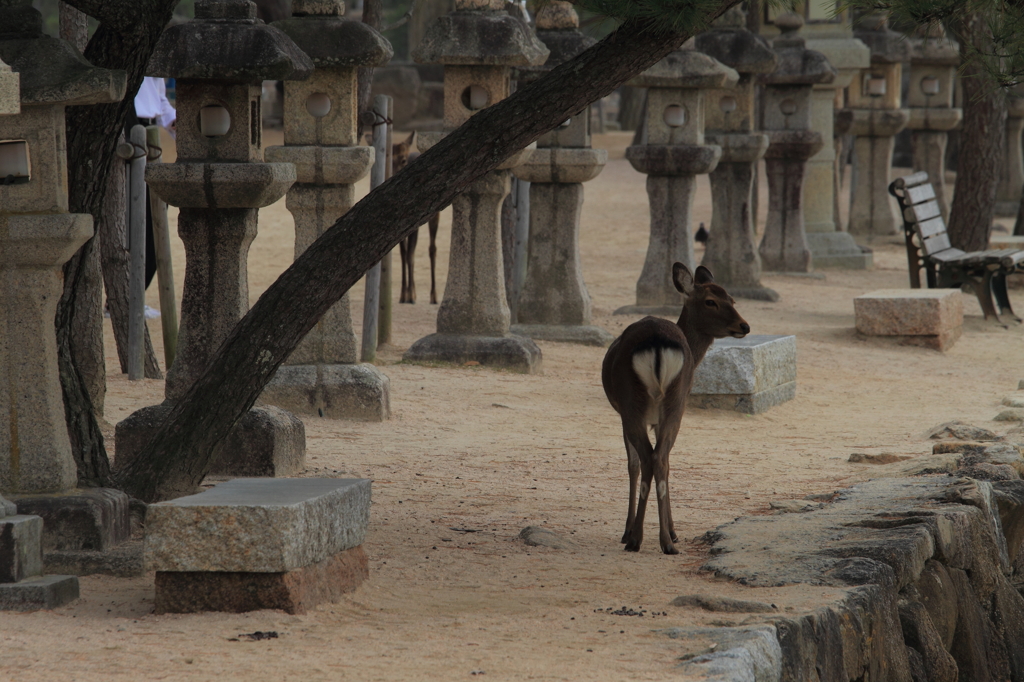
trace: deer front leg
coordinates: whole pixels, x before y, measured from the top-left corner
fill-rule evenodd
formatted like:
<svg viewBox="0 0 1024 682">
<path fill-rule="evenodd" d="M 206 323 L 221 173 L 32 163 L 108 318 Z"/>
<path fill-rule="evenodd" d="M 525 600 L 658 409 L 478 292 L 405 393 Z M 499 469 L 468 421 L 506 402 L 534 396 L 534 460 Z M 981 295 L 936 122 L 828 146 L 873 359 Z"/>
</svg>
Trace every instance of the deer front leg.
<svg viewBox="0 0 1024 682">
<path fill-rule="evenodd" d="M 408 281 L 408 286 L 406 294 L 406 302 L 413 304 L 416 302 L 416 290 L 414 276 L 414 270 L 415 252 L 418 241 L 418 237 L 419 227 L 412 231 L 406 239 L 406 249 L 407 253 L 406 266 Z"/>
<path fill-rule="evenodd" d="M 407 282 L 407 271 L 408 253 L 407 242 L 408 238 L 399 241 L 399 245 L 401 265 L 401 276 L 400 303 L 406 303 L 408 287 Z"/>
<path fill-rule="evenodd" d="M 630 533 L 635 520 L 636 499 L 637 485 L 640 472 L 640 463 L 639 452 L 630 442 L 628 436 L 624 437 L 627 453 L 627 462 L 629 477 L 629 498 L 626 524 L 624 533 L 621 539 L 621 543 L 626 543 L 629 539 Z"/>
<path fill-rule="evenodd" d="M 429 244 L 428 253 L 430 262 L 431 278 L 431 283 L 430 304 L 438 304 L 437 296 L 435 275 L 437 247 L 436 246 L 436 237 L 439 226 L 439 213 L 435 213 L 430 219 L 428 224 L 429 238 Z"/>
</svg>

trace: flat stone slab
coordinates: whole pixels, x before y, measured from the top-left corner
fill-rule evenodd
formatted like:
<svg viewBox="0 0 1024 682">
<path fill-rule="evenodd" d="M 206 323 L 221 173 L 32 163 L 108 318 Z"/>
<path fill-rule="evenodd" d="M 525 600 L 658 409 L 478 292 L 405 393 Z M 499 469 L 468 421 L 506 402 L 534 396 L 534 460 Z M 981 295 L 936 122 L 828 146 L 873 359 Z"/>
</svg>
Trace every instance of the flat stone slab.
<svg viewBox="0 0 1024 682">
<path fill-rule="evenodd" d="M 212 572 L 283 573 L 323 561 L 340 552 L 362 544 L 368 527 L 371 496 L 371 481 L 366 479 L 283 479 L 241 478 L 225 482 L 199 494 L 150 505 L 146 515 L 145 563 L 148 570 L 183 572 Z"/>
<path fill-rule="evenodd" d="M 305 434 L 303 422 L 285 410 L 268 405 L 252 408 L 242 417 L 216 449 L 211 474 L 229 476 L 288 476 L 301 472 L 305 467 Z M 170 404 L 161 404 L 141 408 L 117 424 L 115 430 L 115 467 L 120 468 L 137 455 L 159 430 L 174 407 Z"/>
<path fill-rule="evenodd" d="M 51 575 L 31 578 L 19 582 L 0 584 L 0 610 L 27 611 L 56 608 L 79 598 L 79 585 L 77 576 Z"/>
<path fill-rule="evenodd" d="M 352 419 L 368 421 L 382 421 L 390 418 L 390 379 L 372 364 L 332 364 L 328 365 L 281 365 L 258 400 L 300 414 L 313 415 L 334 419 Z"/>
<path fill-rule="evenodd" d="M 856 297 L 854 303 L 857 332 L 870 336 L 898 336 L 904 342 L 944 350 L 951 346 L 961 335 L 963 322 L 963 304 L 961 292 L 955 289 L 912 289 L 908 290 L 879 290 Z"/>
<path fill-rule="evenodd" d="M 290 571 L 277 573 L 245 572 L 173 572 L 157 571 L 155 581 L 155 610 L 157 614 L 217 611 L 238 613 L 263 609 L 279 609 L 291 614 L 302 614 L 321 603 L 335 602 L 345 593 L 353 591 L 369 576 L 368 560 L 361 546 L 356 546 L 308 566 Z"/>
<path fill-rule="evenodd" d="M 808 246 L 811 251 L 815 268 L 845 269 L 862 270 L 873 268 L 873 252 L 862 250 L 855 242 L 853 236 L 845 232 L 810 232 L 806 235 Z"/>
<path fill-rule="evenodd" d="M 79 576 L 99 574 L 121 577 L 137 577 L 145 574 L 143 559 L 143 542 L 139 540 L 131 540 L 106 551 L 79 550 L 75 551 L 56 550 L 43 554 L 43 572 L 49 574 L 61 574 Z"/>
<path fill-rule="evenodd" d="M 408 362 L 431 363 L 441 363 L 463 365 L 470 362 L 485 366 L 496 367 L 526 374 L 540 373 L 542 366 L 542 353 L 532 339 L 512 334 L 499 337 L 492 337 L 435 333 L 417 340 L 404 354 L 403 360 Z"/>
<path fill-rule="evenodd" d="M 43 530 L 43 520 L 40 516 L 12 515 L 0 519 L 0 583 L 14 583 L 27 578 L 42 575 L 43 569 L 41 543 Z"/>
<path fill-rule="evenodd" d="M 131 526 L 128 496 L 121 491 L 110 488 L 74 489 L 64 493 L 15 495 L 8 493 L 9 499 L 16 504 L 19 514 L 40 516 L 43 520 L 42 549 L 44 553 L 56 550 L 86 550 L 105 551 L 129 539 L 131 535 Z"/>
<path fill-rule="evenodd" d="M 727 409 L 753 414 L 763 412 L 771 407 L 794 398 L 796 393 L 796 337 L 788 335 L 749 335 L 742 339 L 717 339 L 709 350 L 695 375 L 689 404 L 696 407 Z"/>
<path fill-rule="evenodd" d="M 608 331 L 596 326 L 588 325 L 555 325 L 533 324 L 516 324 L 511 327 L 512 333 L 537 340 L 563 342 L 602 347 L 608 347 L 615 337 Z"/>
</svg>

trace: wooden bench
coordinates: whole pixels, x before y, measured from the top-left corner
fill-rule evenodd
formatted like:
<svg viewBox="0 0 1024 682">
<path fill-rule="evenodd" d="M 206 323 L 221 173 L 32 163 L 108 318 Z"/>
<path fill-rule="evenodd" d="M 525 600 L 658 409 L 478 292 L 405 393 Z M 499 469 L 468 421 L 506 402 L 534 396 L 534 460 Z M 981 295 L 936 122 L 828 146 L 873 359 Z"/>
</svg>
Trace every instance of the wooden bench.
<svg viewBox="0 0 1024 682">
<path fill-rule="evenodd" d="M 968 285 L 973 289 L 987 320 L 990 316 L 999 322 L 999 313 L 1009 313 L 1018 323 L 1022 321 L 1012 310 L 1006 287 L 1006 275 L 1024 270 L 1024 251 L 1013 249 L 1002 249 L 968 252 L 952 248 L 934 190 L 926 172 L 918 172 L 908 176 L 898 178 L 889 185 L 889 192 L 898 200 L 903 218 L 911 288 L 921 288 L 920 270 L 924 269 L 928 288 L 948 288 Z"/>
</svg>

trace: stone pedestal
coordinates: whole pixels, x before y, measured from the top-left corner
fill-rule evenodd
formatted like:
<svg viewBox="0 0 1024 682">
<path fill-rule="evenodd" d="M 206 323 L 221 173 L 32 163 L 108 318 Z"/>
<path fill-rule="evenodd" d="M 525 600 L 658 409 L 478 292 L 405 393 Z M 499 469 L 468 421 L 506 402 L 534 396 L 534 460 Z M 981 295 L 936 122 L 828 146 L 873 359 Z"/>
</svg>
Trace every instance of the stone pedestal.
<svg viewBox="0 0 1024 682">
<path fill-rule="evenodd" d="M 745 15 L 735 7 L 717 21 L 711 31 L 697 35 L 696 48 L 736 70 L 741 75 L 735 88 L 709 91 L 707 97 L 705 141 L 723 149 L 719 164 L 710 174 L 713 208 L 711 227 L 702 264 L 714 273 L 715 281 L 727 289 L 732 296 L 772 301 L 778 300 L 778 294 L 760 283 L 761 261 L 756 248 L 752 202 L 754 170 L 767 149 L 768 137 L 754 132 L 754 91 L 756 74 L 772 73 L 778 65 L 778 59 L 765 43 L 744 28 Z"/>
<path fill-rule="evenodd" d="M 44 521 L 40 516 L 18 514 L 14 503 L 0 497 L 0 610 L 24 611 L 55 608 L 78 598 L 78 581 L 76 576 L 61 575 L 45 576 L 42 552 Z"/>
<path fill-rule="evenodd" d="M 721 147 L 705 143 L 705 90 L 731 88 L 739 81 L 739 73 L 709 56 L 692 50 L 681 50 L 671 54 L 630 83 L 636 86 L 649 88 L 645 127 L 647 143 L 628 147 L 625 156 L 637 171 L 648 175 L 647 184 L 650 212 L 650 237 L 644 266 L 636 286 L 636 305 L 619 308 L 615 314 L 649 314 L 678 315 L 683 303 L 682 295 L 672 284 L 672 266 L 676 261 L 695 269 L 691 211 L 696 189 L 696 175 L 711 173 L 716 167 L 722 155 Z"/>
<path fill-rule="evenodd" d="M 147 514 L 145 553 L 147 569 L 156 571 L 156 613 L 205 611 L 209 610 L 239 612 L 272 608 L 300 614 L 320 603 L 336 601 L 342 593 L 354 590 L 368 575 L 367 560 L 362 548 L 369 520 L 371 481 L 362 479 L 234 479 L 199 494 L 149 506 Z"/>
<path fill-rule="evenodd" d="M 810 272 L 812 268 L 812 255 L 806 238 L 803 202 L 804 198 L 804 171 L 807 160 L 823 147 L 822 134 L 811 130 L 812 88 L 815 84 L 830 83 L 835 79 L 836 72 L 821 53 L 806 48 L 804 40 L 798 33 L 804 22 L 799 15 L 789 13 L 778 17 L 775 22 L 782 32 L 773 42 L 773 47 L 779 57 L 779 67 L 764 77 L 763 122 L 770 145 L 765 155 L 769 189 L 769 206 L 764 235 L 759 250 L 765 269 L 789 272 Z"/>
<path fill-rule="evenodd" d="M 749 335 L 742 339 L 729 338 L 716 340 L 695 373 L 693 385 L 688 403 L 691 407 L 724 409 L 749 414 L 758 414 L 795 397 L 797 373 L 796 336 Z"/>
<path fill-rule="evenodd" d="M 885 16 L 873 14 L 859 18 L 854 34 L 871 49 L 871 65 L 860 77 L 853 80 L 848 90 L 848 101 L 852 116 L 850 132 L 855 135 L 853 176 L 855 181 L 851 190 L 849 232 L 859 239 L 870 241 L 874 238 L 899 234 L 903 222 L 898 220 L 895 201 L 888 192 L 895 135 L 906 126 L 910 115 L 908 110 L 900 108 L 902 84 L 902 62 L 909 61 L 909 45 L 902 34 L 889 30 Z"/>
<path fill-rule="evenodd" d="M 437 332 L 415 342 L 403 356 L 410 362 L 477 363 L 527 373 L 540 371 L 541 351 L 530 338 L 510 334 L 510 315 L 505 288 L 500 226 L 501 204 L 510 190 L 510 170 L 526 159 L 526 149 L 471 184 L 452 202 L 453 222 L 448 278 L 437 318 Z M 445 65 L 445 128 L 450 131 L 468 120 L 473 114 L 509 96 L 511 67 L 539 66 L 550 52 L 539 42 L 522 19 L 503 12 L 500 3 L 475 0 L 456 0 L 455 11 L 436 20 L 412 56 L 420 63 L 439 63 Z M 442 138 L 444 134 L 420 134 L 417 144 L 423 152 Z"/>
<path fill-rule="evenodd" d="M 308 58 L 282 33 L 255 21 L 255 4 L 247 0 L 197 0 L 195 20 L 169 28 L 162 36 L 149 65 L 151 75 L 177 78 L 177 162 L 147 166 L 146 180 L 152 190 L 170 205 L 179 207 L 178 231 L 185 245 L 186 261 L 177 356 L 167 374 L 164 404 L 139 410 L 117 425 L 115 436 L 118 467 L 136 455 L 160 427 L 173 405 L 186 395 L 237 322 L 248 310 L 247 256 L 249 247 L 256 234 L 258 209 L 279 200 L 296 180 L 296 168 L 290 163 L 264 163 L 261 145 L 261 84 L 263 79 L 284 80 L 307 78 L 313 67 Z M 269 408 L 256 408 L 240 420 L 224 443 L 245 443 L 245 452 L 227 453 L 223 443 L 215 458 L 214 471 L 236 475 L 254 469 L 283 476 L 301 470 L 305 446 L 303 429 L 294 417 Z M 235 471 L 227 465 L 241 461 L 246 464 Z"/>
<path fill-rule="evenodd" d="M 946 289 L 914 289 L 910 290 L 881 290 L 855 297 L 854 302 L 857 331 L 863 335 L 894 337 L 902 344 L 920 346 L 944 351 L 951 347 L 961 335 L 963 322 L 963 304 L 961 291 Z"/>
<path fill-rule="evenodd" d="M 344 5 L 340 0 L 298 0 L 292 4 L 294 17 L 274 23 L 311 57 L 316 69 L 308 80 L 285 82 L 284 145 L 266 149 L 266 161 L 293 163 L 296 169 L 296 183 L 288 191 L 286 205 L 295 219 L 295 258 L 299 256 L 354 204 L 354 183 L 363 178 L 373 164 L 373 147 L 358 146 L 356 111 L 356 68 L 384 65 L 394 54 L 390 45 L 380 34 L 362 22 L 343 19 Z M 356 338 L 352 326 L 349 297 L 347 293 L 318 322 L 278 370 L 259 400 L 302 414 L 377 421 L 390 418 L 390 383 L 388 377 L 371 364 L 359 364 Z"/>
<path fill-rule="evenodd" d="M 589 110 L 584 110 L 537 140 L 538 148 L 513 172 L 520 179 L 530 183 L 529 218 L 525 276 L 519 296 L 513 333 L 537 339 L 606 346 L 615 338 L 604 329 L 591 325 L 591 300 L 583 279 L 579 253 L 580 217 L 584 194 L 583 183 L 598 176 L 607 160 L 607 151 L 591 149 Z M 559 0 L 545 5 L 536 16 L 537 36 L 551 51 L 545 65 L 517 69 L 513 75 L 520 84 L 529 82 L 548 70 L 571 59 L 595 41 L 580 34 L 578 17 L 570 3 Z"/>
<path fill-rule="evenodd" d="M 995 214 L 1001 216 L 1017 216 L 1022 188 L 1024 184 L 1024 156 L 1022 156 L 1022 131 L 1024 131 L 1024 97 L 1016 92 L 1007 94 L 1006 147 L 996 195 Z"/>
</svg>

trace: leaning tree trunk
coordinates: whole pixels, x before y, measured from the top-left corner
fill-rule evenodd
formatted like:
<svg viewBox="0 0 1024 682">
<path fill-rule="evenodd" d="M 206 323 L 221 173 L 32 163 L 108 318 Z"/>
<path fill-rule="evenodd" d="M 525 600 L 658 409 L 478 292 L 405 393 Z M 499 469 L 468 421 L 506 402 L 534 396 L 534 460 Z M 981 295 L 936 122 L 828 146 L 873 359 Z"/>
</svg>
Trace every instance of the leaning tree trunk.
<svg viewBox="0 0 1024 682">
<path fill-rule="evenodd" d="M 274 282 L 232 331 L 203 372 L 141 453 L 114 474 L 125 491 L 147 502 L 192 493 L 210 469 L 214 448 L 253 404 L 280 365 L 317 321 L 365 272 L 414 229 L 451 202 L 467 185 L 566 119 L 577 114 L 678 47 L 691 33 L 664 31 L 644 21 L 627 21 L 604 40 L 503 100 L 479 112 L 349 210 L 311 246 Z M 717 6 L 690 17 L 693 24 L 705 27 L 737 0 L 724 0 Z"/>
<path fill-rule="evenodd" d="M 128 82 L 126 99 L 116 104 L 73 107 L 67 109 L 67 138 L 69 205 L 70 212 L 92 214 L 95 224 L 102 219 L 107 177 L 114 163 L 119 161 L 115 153 L 116 144 L 129 106 L 141 83 L 146 65 L 160 35 L 171 16 L 176 0 L 123 0 L 116 2 L 97 3 L 92 0 L 69 0 L 67 4 L 94 13 L 101 24 L 86 48 L 85 57 L 96 67 L 127 70 Z M 101 432 L 81 368 L 76 364 L 72 341 L 77 325 L 75 319 L 78 314 L 88 314 L 88 297 L 79 297 L 87 291 L 87 265 L 98 247 L 95 238 L 88 241 L 65 266 L 64 290 L 58 305 L 55 321 L 58 347 L 58 363 L 69 435 L 80 481 L 86 484 L 102 484 L 107 482 L 109 466 Z"/>
<path fill-rule="evenodd" d="M 964 65 L 961 80 L 963 91 L 963 123 L 960 133 L 960 148 L 972 150 L 969 154 L 959 154 L 956 180 L 948 227 L 951 245 L 968 252 L 987 249 L 994 215 L 995 198 L 1005 147 L 1006 106 L 1004 93 L 991 82 L 983 67 L 971 54 L 975 49 L 987 54 L 992 52 L 992 34 L 987 22 L 978 13 L 967 14 L 951 27 L 960 41 L 961 61 Z"/>
</svg>

